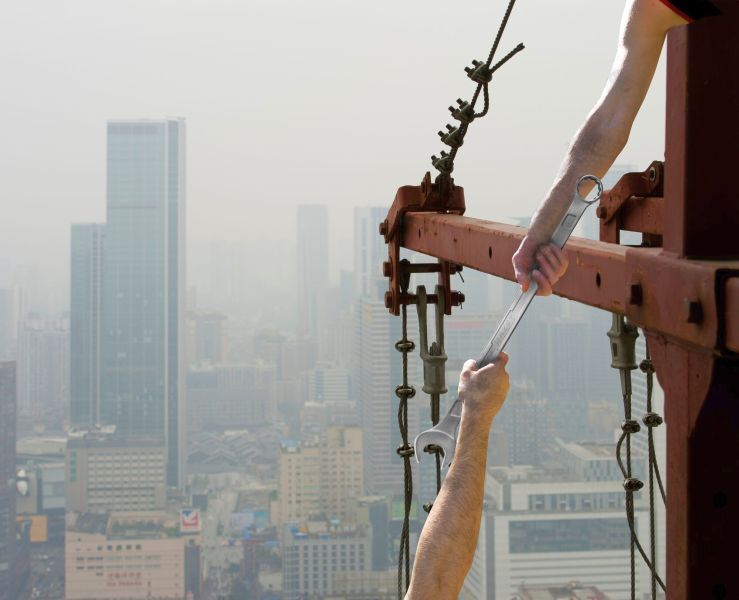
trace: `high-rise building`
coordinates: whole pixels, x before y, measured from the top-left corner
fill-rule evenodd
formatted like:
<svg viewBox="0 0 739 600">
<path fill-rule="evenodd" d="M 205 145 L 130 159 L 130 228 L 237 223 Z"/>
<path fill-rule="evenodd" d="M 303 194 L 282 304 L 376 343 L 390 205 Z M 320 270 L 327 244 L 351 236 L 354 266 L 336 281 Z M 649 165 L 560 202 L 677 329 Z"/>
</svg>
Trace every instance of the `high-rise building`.
<svg viewBox="0 0 739 600">
<path fill-rule="evenodd" d="M 28 319 L 21 326 L 19 336 L 18 361 L 17 369 L 18 401 L 18 413 L 30 415 L 48 415 L 61 416 L 66 414 L 69 396 L 69 329 L 67 321 L 47 321 L 39 319 Z"/>
<path fill-rule="evenodd" d="M 278 523 L 304 522 L 312 518 L 321 517 L 332 519 L 347 520 L 353 512 L 352 501 L 363 495 L 362 429 L 358 427 L 336 427 L 328 427 L 326 440 L 320 443 L 292 445 L 283 444 L 278 461 L 278 486 L 277 519 Z"/>
<path fill-rule="evenodd" d="M 354 297 L 359 298 L 367 298 L 382 299 L 380 288 L 387 285 L 382 275 L 382 262 L 387 259 L 387 249 L 383 239 L 379 234 L 379 224 L 387 217 L 387 207 L 356 207 L 354 211 Z"/>
<path fill-rule="evenodd" d="M 315 340 L 321 328 L 321 322 L 325 314 L 323 306 L 324 296 L 328 287 L 328 210 L 326 205 L 299 205 L 297 212 L 297 287 L 298 329 Z"/>
<path fill-rule="evenodd" d="M 540 465 L 545 459 L 547 455 L 547 449 L 553 442 L 553 436 L 551 412 L 548 400 L 540 395 L 531 381 L 514 381 L 511 385 L 507 400 L 496 419 L 495 425 L 506 433 L 505 439 L 508 443 L 507 453 L 508 465 Z"/>
<path fill-rule="evenodd" d="M 345 401 L 349 399 L 350 381 L 348 369 L 334 364 L 320 363 L 311 369 L 303 373 L 301 377 L 301 383 L 304 402 Z"/>
<path fill-rule="evenodd" d="M 167 479 L 169 485 L 181 485 L 184 465 L 184 416 L 185 374 L 184 363 L 185 260 L 185 121 L 178 119 L 110 121 L 107 127 L 107 221 L 104 259 L 101 382 L 101 421 L 116 426 L 120 435 L 164 435 L 167 446 Z"/>
<path fill-rule="evenodd" d="M 275 381 L 276 367 L 258 362 L 254 364 L 234 365 L 205 365 L 189 368 L 187 379 L 187 413 L 188 431 L 196 431 L 253 427 L 274 421 L 276 412 L 274 387 Z"/>
<path fill-rule="evenodd" d="M 16 449 L 15 445 L 16 427 L 16 362 L 0 362 L 0 600 L 15 600 L 15 583 L 13 575 L 14 571 L 16 530 L 15 499 Z"/>
<path fill-rule="evenodd" d="M 18 329 L 19 295 L 17 288 L 0 288 L 0 360 L 10 360 L 16 358 L 16 349 Z"/>
<path fill-rule="evenodd" d="M 70 424 L 75 427 L 92 427 L 100 423 L 100 367 L 101 351 L 100 347 L 102 308 L 102 285 L 105 224 L 73 224 L 71 228 L 70 287 Z"/>
<path fill-rule="evenodd" d="M 164 510 L 166 500 L 165 459 L 166 454 L 163 438 L 146 438 L 118 437 L 111 427 L 106 430 L 96 430 L 71 434 L 67 443 L 66 460 L 66 510 L 82 512 L 122 511 L 126 512 Z"/>
<path fill-rule="evenodd" d="M 194 310 L 188 312 L 186 320 L 187 340 L 187 360 L 190 365 L 221 364 L 226 361 L 227 349 L 226 336 L 224 324 L 227 319 L 225 315 L 216 311 Z"/>
</svg>

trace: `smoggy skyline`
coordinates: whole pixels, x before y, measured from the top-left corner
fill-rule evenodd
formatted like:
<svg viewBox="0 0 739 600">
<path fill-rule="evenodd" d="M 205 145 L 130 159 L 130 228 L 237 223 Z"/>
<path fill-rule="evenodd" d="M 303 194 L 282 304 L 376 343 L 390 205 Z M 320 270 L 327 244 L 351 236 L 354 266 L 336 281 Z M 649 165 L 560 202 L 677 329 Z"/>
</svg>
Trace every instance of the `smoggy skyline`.
<svg viewBox="0 0 739 600">
<path fill-rule="evenodd" d="M 0 197 L 5 208 L 0 246 L 0 274 L 7 275 L 14 267 L 32 264 L 66 282 L 70 223 L 105 221 L 105 130 L 107 119 L 184 116 L 188 123 L 187 214 L 189 248 L 210 241 L 239 241 L 255 248 L 273 248 L 277 270 L 292 267 L 297 203 L 328 204 L 332 281 L 339 268 L 351 268 L 352 209 L 358 205 L 390 205 L 397 186 L 417 183 L 441 145 L 435 133 L 449 120 L 446 108 L 456 97 L 468 98 L 474 88 L 462 69 L 474 58 L 485 57 L 505 7 L 505 2 L 381 2 L 364 5 L 333 0 L 307 4 L 292 2 L 158 2 L 95 3 L 91 1 L 16 3 L 6 10 L 0 28 L 5 93 L 0 97 L 3 136 L 0 140 Z M 493 82 L 491 115 L 473 126 L 457 163 L 456 180 L 465 186 L 469 215 L 493 219 L 531 213 L 551 182 L 570 139 L 601 92 L 613 57 L 623 1 L 549 3 L 525 1 L 518 2 L 500 47 L 501 55 L 522 40 L 528 48 L 500 71 Z M 620 162 L 644 166 L 663 155 L 664 68 L 662 64 Z"/>
</svg>

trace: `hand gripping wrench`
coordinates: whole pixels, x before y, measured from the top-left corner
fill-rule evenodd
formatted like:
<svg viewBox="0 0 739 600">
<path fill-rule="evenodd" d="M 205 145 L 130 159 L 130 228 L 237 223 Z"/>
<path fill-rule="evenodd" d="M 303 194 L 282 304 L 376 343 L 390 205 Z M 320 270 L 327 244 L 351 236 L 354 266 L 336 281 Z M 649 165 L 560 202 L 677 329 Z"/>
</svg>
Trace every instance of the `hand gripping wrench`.
<svg viewBox="0 0 739 600">
<path fill-rule="evenodd" d="M 602 181 L 593 175 L 585 175 L 578 180 L 571 204 L 551 238 L 551 243 L 563 248 L 586 209 L 599 200 L 603 190 Z M 463 399 L 457 398 L 442 421 L 432 428 L 421 433 L 414 439 L 415 459 L 420 462 L 420 449 L 433 445 L 441 449 L 443 456 L 441 464 L 442 469 L 451 464 L 456 444 L 456 432 L 461 418 Z M 537 292 L 538 286 L 532 277 L 528 290 L 519 294 L 504 316 L 477 363 L 479 369 L 495 361 L 503 350 Z M 593 181 L 597 187 L 597 193 L 592 200 L 582 198 L 579 191 L 581 183 L 588 180 Z"/>
</svg>

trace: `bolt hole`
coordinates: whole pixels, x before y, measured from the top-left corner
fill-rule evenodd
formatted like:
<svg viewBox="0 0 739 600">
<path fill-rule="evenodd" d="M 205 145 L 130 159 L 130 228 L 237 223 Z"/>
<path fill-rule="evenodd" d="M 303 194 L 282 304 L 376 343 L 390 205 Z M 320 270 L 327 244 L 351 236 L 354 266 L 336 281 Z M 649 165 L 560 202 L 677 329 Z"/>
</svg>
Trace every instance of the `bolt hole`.
<svg viewBox="0 0 739 600">
<path fill-rule="evenodd" d="M 727 590 L 725 584 L 718 584 L 714 586 L 712 591 L 713 593 L 713 598 L 717 600 L 724 600 L 727 596 Z"/>
<path fill-rule="evenodd" d="M 418 232 L 418 236 L 420 240 L 421 237 L 421 230 L 419 227 Z"/>
<path fill-rule="evenodd" d="M 598 271 L 598 273 L 596 273 L 595 282 L 597 287 L 600 288 L 601 286 L 601 275 Z"/>
<path fill-rule="evenodd" d="M 492 258 L 492 248 L 490 245 L 488 249 L 488 254 L 489 258 Z"/>
<path fill-rule="evenodd" d="M 726 507 L 728 503 L 728 496 L 723 491 L 719 491 L 714 495 L 713 500 L 713 506 L 716 508 L 721 509 Z"/>
</svg>

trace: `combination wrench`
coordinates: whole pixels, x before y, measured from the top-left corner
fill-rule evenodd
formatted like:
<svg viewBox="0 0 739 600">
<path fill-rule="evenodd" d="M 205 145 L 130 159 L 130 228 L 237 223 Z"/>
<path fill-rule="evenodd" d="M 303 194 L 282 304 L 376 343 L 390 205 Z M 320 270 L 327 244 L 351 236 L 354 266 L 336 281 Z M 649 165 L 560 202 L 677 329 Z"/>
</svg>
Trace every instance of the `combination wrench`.
<svg viewBox="0 0 739 600">
<path fill-rule="evenodd" d="M 419 448 L 438 447 L 443 455 L 441 466 L 442 470 L 450 464 L 455 450 L 457 428 L 460 422 L 463 405 L 463 399 L 457 398 L 450 408 L 443 420 L 433 427 L 419 434 L 414 441 L 415 459 L 420 462 Z M 593 175 L 585 175 L 579 179 L 576 185 L 573 200 L 552 236 L 550 242 L 558 247 L 563 248 L 586 209 L 600 199 L 603 189 L 601 180 Z M 496 361 L 503 350 L 536 294 L 538 289 L 537 283 L 531 278 L 530 285 L 526 292 L 520 292 L 518 297 L 509 308 L 482 353 L 481 357 L 477 362 L 477 367 L 481 368 Z M 580 185 L 585 181 L 593 181 L 597 187 L 597 193 L 590 201 L 580 196 Z"/>
</svg>

